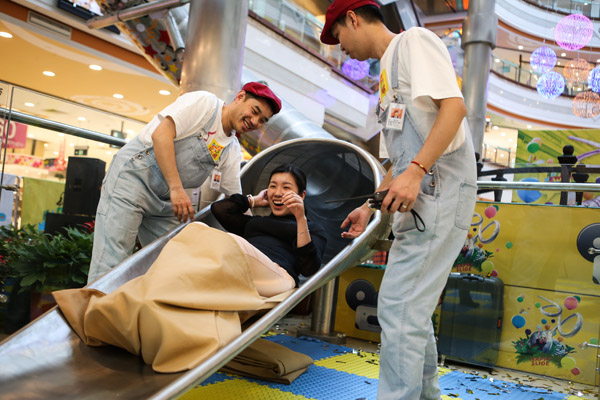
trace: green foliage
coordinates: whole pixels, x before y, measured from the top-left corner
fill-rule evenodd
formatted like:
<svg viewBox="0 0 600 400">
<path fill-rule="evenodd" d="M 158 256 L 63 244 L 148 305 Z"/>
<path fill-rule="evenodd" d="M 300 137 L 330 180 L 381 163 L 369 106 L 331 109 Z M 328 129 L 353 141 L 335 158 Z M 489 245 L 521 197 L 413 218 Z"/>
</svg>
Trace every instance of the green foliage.
<svg viewBox="0 0 600 400">
<path fill-rule="evenodd" d="M 0 254 L 4 256 L 5 276 L 17 278 L 23 290 L 29 288 L 39 292 L 43 292 L 84 286 L 87 280 L 93 244 L 93 233 L 84 232 L 73 228 L 65 228 L 66 235 L 58 234 L 54 236 L 38 232 L 34 227 L 28 226 L 20 230 L 8 229 L 0 231 L 0 236 L 4 235 L 10 240 L 3 240 L 0 249 Z"/>
</svg>

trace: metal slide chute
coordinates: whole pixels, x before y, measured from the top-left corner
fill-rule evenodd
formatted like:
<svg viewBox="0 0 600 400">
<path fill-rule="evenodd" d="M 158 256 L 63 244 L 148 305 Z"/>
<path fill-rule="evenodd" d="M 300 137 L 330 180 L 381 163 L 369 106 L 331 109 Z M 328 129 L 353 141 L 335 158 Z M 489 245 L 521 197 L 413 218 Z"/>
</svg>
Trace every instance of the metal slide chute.
<svg viewBox="0 0 600 400">
<path fill-rule="evenodd" d="M 363 235 L 351 241 L 341 239 L 339 226 L 349 211 L 360 205 L 361 200 L 339 203 L 325 203 L 325 201 L 370 193 L 376 189 L 386 171 L 373 156 L 354 145 L 334 139 L 295 139 L 269 147 L 246 164 L 242 171 L 242 184 L 244 193 L 256 193 L 265 187 L 271 170 L 283 163 L 294 163 L 306 173 L 308 181 L 306 207 L 309 218 L 320 222 L 328 233 L 328 244 L 323 267 L 299 287 L 293 294 L 246 329 L 241 335 L 203 363 L 190 371 L 172 374 L 156 373 L 138 357 L 116 347 L 89 347 L 84 344 L 66 322 L 56 307 L 0 343 L 0 385 L 3 399 L 104 399 L 117 397 L 131 399 L 162 399 L 173 398 L 206 379 L 270 328 L 305 297 L 350 267 L 371 255 L 374 242 L 388 237 L 390 229 L 389 216 L 376 212 Z M 130 280 L 144 273 L 152 264 L 165 244 L 182 229 L 183 225 L 138 251 L 105 276 L 89 286 L 108 293 Z M 195 218 L 212 226 L 219 226 L 206 206 Z"/>
</svg>

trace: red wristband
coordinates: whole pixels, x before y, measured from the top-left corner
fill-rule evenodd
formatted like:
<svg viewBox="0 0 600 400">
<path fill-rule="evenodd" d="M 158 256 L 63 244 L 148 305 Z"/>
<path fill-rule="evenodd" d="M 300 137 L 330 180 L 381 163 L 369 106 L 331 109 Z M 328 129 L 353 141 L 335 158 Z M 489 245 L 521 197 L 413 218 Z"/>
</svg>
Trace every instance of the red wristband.
<svg viewBox="0 0 600 400">
<path fill-rule="evenodd" d="M 410 162 L 412 163 L 410 164 L 414 164 L 421 168 L 425 173 L 426 175 L 428 172 L 427 168 L 422 164 L 414 160 Z"/>
</svg>

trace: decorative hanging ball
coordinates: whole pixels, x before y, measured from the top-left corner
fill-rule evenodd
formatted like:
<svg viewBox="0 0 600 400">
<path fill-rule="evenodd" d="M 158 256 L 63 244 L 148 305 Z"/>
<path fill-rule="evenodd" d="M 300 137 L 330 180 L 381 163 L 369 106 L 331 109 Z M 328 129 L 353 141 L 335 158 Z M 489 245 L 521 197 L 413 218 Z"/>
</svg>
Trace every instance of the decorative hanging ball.
<svg viewBox="0 0 600 400">
<path fill-rule="evenodd" d="M 577 14 L 572 14 L 565 17 L 559 21 L 555 28 L 555 40 L 559 46 L 567 50 L 578 50 L 588 44 L 592 37 L 593 33 L 593 24 L 588 18 L 583 15 Z"/>
<path fill-rule="evenodd" d="M 579 58 L 568 61 L 563 70 L 563 75 L 568 83 L 575 85 L 587 81 L 589 73 L 591 69 L 591 65 L 585 60 L 581 58 Z"/>
<path fill-rule="evenodd" d="M 342 68 L 342 72 L 354 80 L 359 80 L 365 77 L 368 73 L 370 66 L 369 62 L 365 61 L 361 61 L 354 59 L 349 58 L 343 63 Z"/>
<path fill-rule="evenodd" d="M 556 53 L 551 48 L 547 47 L 540 47 L 531 54 L 530 60 L 530 64 L 534 71 L 544 73 L 550 71 L 556 65 L 557 59 Z"/>
<path fill-rule="evenodd" d="M 579 93 L 574 99 L 572 107 L 575 115 L 582 118 L 592 118 L 600 114 L 600 95 L 591 91 L 587 91 Z"/>
<path fill-rule="evenodd" d="M 557 72 L 550 71 L 542 75 L 538 80 L 536 86 L 538 93 L 543 97 L 547 99 L 552 99 L 556 98 L 562 94 L 565 86 L 565 82 L 563 77 Z"/>
<path fill-rule="evenodd" d="M 593 69 L 592 69 L 588 75 L 588 85 L 591 90 L 597 93 L 600 93 L 600 66 L 598 66 Z"/>
</svg>

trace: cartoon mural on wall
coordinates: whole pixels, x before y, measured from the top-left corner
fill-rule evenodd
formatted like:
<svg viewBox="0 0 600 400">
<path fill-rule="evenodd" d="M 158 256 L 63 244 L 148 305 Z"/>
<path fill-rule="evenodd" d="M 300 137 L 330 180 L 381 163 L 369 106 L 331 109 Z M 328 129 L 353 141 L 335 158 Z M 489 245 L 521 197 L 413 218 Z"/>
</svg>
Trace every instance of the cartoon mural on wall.
<svg viewBox="0 0 600 400">
<path fill-rule="evenodd" d="M 500 222 L 495 218 L 501 206 L 495 203 L 484 208 L 483 217 L 479 212 L 474 212 L 473 219 L 471 223 L 471 230 L 468 234 L 464 245 L 453 266 L 452 272 L 460 272 L 475 273 L 487 276 L 497 276 L 498 272 L 492 259 L 494 254 L 500 251 L 500 247 L 495 247 L 491 246 L 491 251 L 483 247 L 493 243 L 500 233 Z M 507 249 L 512 248 L 513 244 L 508 242 L 504 244 Z"/>
<path fill-rule="evenodd" d="M 591 347 L 585 348 L 584 343 L 597 344 L 600 330 L 600 286 L 593 281 L 594 264 L 591 259 L 581 256 L 584 249 L 586 254 L 591 242 L 600 236 L 596 221 L 600 218 L 596 209 L 585 207 L 549 207 L 542 205 L 479 202 L 476 206 L 470 230 L 464 246 L 451 271 L 497 277 L 504 282 L 504 322 L 498 345 L 499 351 L 497 366 L 595 385 L 597 351 Z M 583 234 L 587 240 L 579 246 L 579 239 Z M 556 221 L 568 221 L 565 225 Z"/>
<path fill-rule="evenodd" d="M 579 375 L 580 371 L 576 366 L 576 360 L 568 355 L 575 352 L 575 348 L 563 343 L 564 339 L 575 336 L 581 329 L 583 322 L 583 316 L 578 312 L 571 314 L 564 319 L 562 318 L 563 310 L 559 304 L 543 296 L 536 296 L 548 304 L 543 305 L 539 301 L 535 303 L 535 307 L 542 315 L 542 319 L 536 320 L 537 316 L 535 311 L 531 312 L 531 318 L 528 323 L 530 306 L 527 311 L 523 310 L 520 314 L 513 316 L 511 320 L 513 326 L 517 329 L 524 328 L 525 337 L 513 342 L 517 355 L 517 364 L 529 362 L 533 365 L 547 366 L 551 363 L 560 368 L 566 368 L 574 375 Z M 567 310 L 574 310 L 582 299 L 578 296 L 569 296 L 564 299 L 564 305 Z M 571 329 L 565 328 L 573 317 L 576 321 Z M 536 322 L 535 332 L 527 327 Z M 521 303 L 524 301 L 524 296 L 518 296 L 517 301 Z"/>
<path fill-rule="evenodd" d="M 583 129 L 579 130 L 538 130 L 518 130 L 516 161 L 516 167 L 538 166 L 560 167 L 558 157 L 563 155 L 563 146 L 568 145 L 573 146 L 577 164 L 594 165 L 600 165 L 600 143 L 596 140 L 600 135 L 600 130 Z M 516 190 L 515 201 L 528 203 L 551 204 L 560 204 L 560 192 L 521 190 Z M 515 181 L 532 182 L 561 182 L 561 172 L 546 172 L 544 173 L 537 173 L 515 174 Z M 600 207 L 600 197 L 599 193 L 585 192 L 583 196 L 583 206 Z M 590 174 L 587 182 L 600 183 L 600 175 Z M 575 205 L 575 196 L 569 196 L 568 205 Z"/>
</svg>

